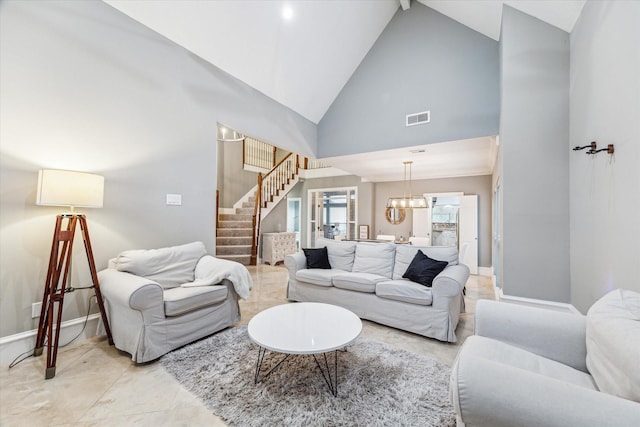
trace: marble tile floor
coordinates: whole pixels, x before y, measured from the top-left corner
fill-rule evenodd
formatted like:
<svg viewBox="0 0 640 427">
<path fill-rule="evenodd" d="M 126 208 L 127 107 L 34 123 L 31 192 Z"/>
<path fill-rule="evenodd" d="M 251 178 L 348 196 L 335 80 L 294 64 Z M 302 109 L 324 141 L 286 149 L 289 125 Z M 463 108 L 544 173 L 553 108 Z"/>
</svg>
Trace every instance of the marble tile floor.
<svg viewBox="0 0 640 427">
<path fill-rule="evenodd" d="M 202 402 L 187 391 L 157 363 L 135 365 L 126 353 L 120 352 L 106 342 L 106 338 L 95 337 L 74 343 L 58 351 L 56 377 L 44 381 L 46 357 L 30 358 L 11 369 L 3 368 L 0 373 L 0 426 L 126 426 L 130 425 L 151 426 L 225 426 L 224 422 L 208 410 Z M 380 341 L 417 353 L 430 356 L 450 366 L 463 340 L 473 333 L 473 314 L 477 300 L 495 298 L 489 277 L 471 276 L 467 283 L 466 306 L 467 312 L 462 315 L 456 332 L 459 339 L 455 344 L 446 343 L 365 321 L 362 336 Z M 288 272 L 282 265 L 274 266 L 260 265 L 249 267 L 254 283 L 250 300 L 241 302 L 242 323 L 247 323 L 253 315 L 267 308 L 287 302 L 285 295 Z"/>
</svg>

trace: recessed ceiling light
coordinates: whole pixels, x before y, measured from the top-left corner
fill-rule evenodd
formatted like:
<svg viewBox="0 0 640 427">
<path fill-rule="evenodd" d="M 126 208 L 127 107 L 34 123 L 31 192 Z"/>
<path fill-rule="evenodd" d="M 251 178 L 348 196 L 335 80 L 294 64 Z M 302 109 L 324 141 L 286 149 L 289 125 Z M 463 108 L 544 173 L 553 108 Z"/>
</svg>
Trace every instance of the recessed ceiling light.
<svg viewBox="0 0 640 427">
<path fill-rule="evenodd" d="M 283 10 L 282 11 L 283 18 L 287 20 L 291 20 L 293 17 L 293 9 L 289 6 L 284 6 Z"/>
</svg>

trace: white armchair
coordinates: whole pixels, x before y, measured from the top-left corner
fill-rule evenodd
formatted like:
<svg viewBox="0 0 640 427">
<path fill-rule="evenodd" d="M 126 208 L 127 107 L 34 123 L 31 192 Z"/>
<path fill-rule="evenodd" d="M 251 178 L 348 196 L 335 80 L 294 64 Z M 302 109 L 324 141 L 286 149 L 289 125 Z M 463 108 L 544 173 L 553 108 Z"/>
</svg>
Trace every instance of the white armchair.
<svg viewBox="0 0 640 427">
<path fill-rule="evenodd" d="M 595 304 L 586 316 L 570 314 L 506 303 L 484 300 L 478 301 L 476 309 L 475 335 L 468 338 L 460 349 L 452 370 L 450 387 L 451 399 L 457 414 L 458 426 L 533 426 L 537 427 L 552 426 L 640 426 L 640 302 L 640 293 L 617 290 L 608 294 Z"/>
<path fill-rule="evenodd" d="M 232 325 L 240 320 L 239 297 L 247 298 L 252 285 L 251 279 L 245 267 L 238 263 L 217 259 L 207 254 L 203 242 L 195 242 L 189 244 L 161 249 L 126 251 L 110 261 L 108 268 L 98 273 L 102 293 L 115 345 L 118 349 L 129 353 L 135 362 L 140 363 L 153 360 L 172 350 Z"/>
</svg>

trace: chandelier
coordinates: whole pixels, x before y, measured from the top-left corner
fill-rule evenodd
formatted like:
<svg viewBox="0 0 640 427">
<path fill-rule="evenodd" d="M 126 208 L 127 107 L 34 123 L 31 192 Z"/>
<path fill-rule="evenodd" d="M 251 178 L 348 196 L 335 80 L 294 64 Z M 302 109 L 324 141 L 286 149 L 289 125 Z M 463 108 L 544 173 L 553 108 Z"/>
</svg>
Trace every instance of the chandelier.
<svg viewBox="0 0 640 427">
<path fill-rule="evenodd" d="M 403 193 L 403 197 L 389 197 L 387 204 L 387 208 L 427 208 L 427 202 L 424 196 L 419 195 L 415 196 L 412 195 L 412 180 L 411 173 L 412 161 L 404 161 L 404 172 Z M 409 179 L 407 180 L 407 174 Z"/>
</svg>

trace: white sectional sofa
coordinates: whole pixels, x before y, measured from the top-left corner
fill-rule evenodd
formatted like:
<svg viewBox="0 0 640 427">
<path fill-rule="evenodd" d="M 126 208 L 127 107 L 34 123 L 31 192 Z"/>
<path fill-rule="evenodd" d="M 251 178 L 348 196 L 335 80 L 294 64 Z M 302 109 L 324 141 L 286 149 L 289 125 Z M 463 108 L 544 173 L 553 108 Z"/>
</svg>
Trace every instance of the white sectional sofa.
<svg viewBox="0 0 640 427">
<path fill-rule="evenodd" d="M 341 306 L 350 310 L 362 318 L 446 342 L 457 342 L 455 331 L 460 313 L 464 311 L 463 289 L 469 275 L 469 267 L 458 263 L 458 253 L 456 247 L 421 247 L 405 244 L 341 241 L 319 238 L 316 243 L 316 248 L 326 247 L 331 269 L 308 268 L 306 255 L 302 252 L 286 256 L 285 264 L 289 271 L 287 298 L 294 301 L 323 302 Z M 449 263 L 433 280 L 431 288 L 402 277 L 419 249 L 430 258 Z"/>
</svg>

